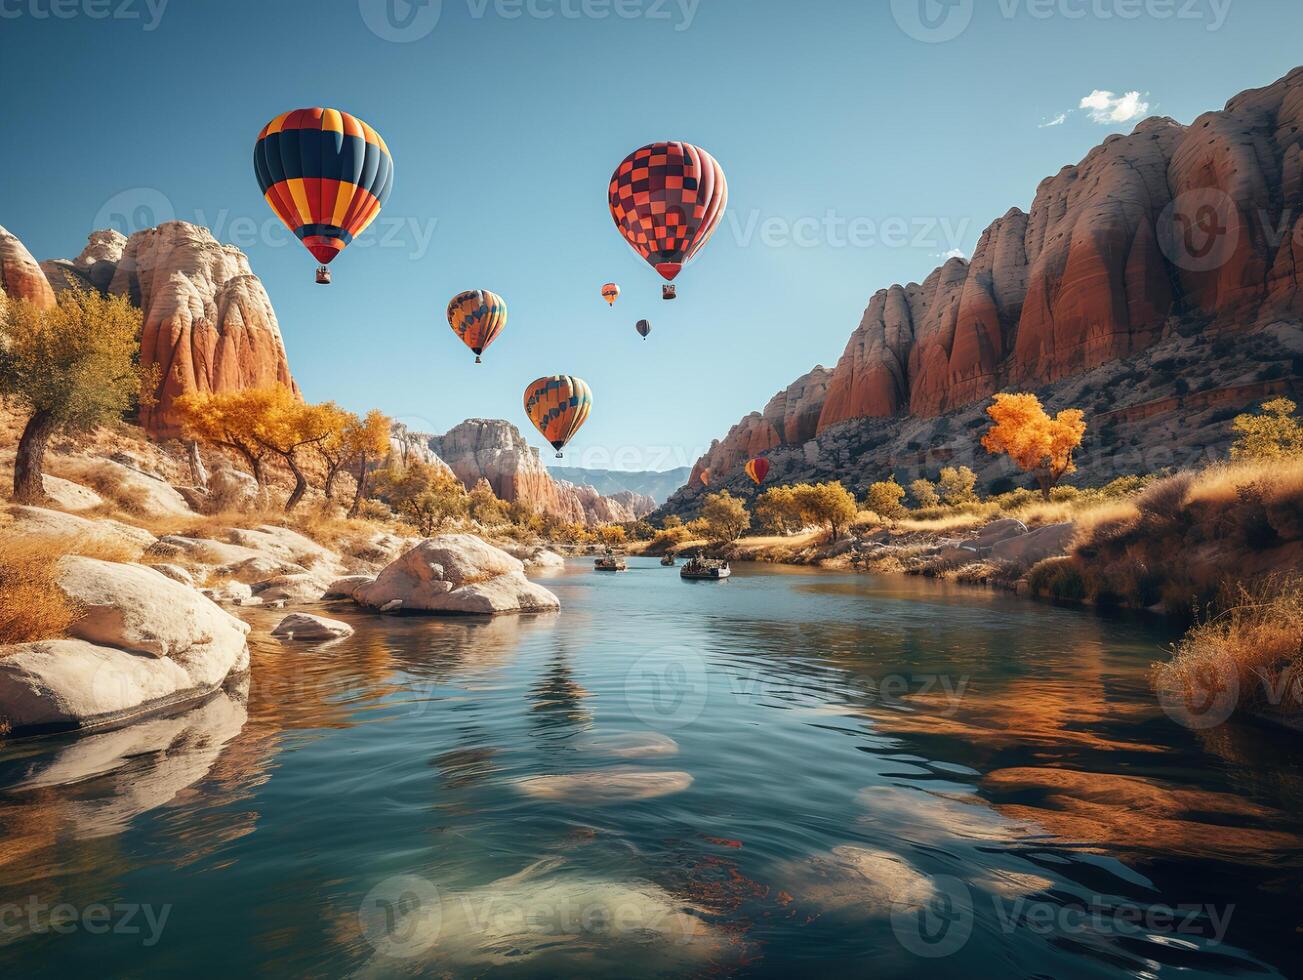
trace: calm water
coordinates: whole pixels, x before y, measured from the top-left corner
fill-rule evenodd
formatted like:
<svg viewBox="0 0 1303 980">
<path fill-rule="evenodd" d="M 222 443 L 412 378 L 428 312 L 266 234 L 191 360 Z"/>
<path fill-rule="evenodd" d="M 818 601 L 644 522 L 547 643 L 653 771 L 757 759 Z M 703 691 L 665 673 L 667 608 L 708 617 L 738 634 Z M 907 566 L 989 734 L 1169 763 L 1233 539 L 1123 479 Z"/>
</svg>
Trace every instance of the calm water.
<svg viewBox="0 0 1303 980">
<path fill-rule="evenodd" d="M 276 614 L 256 615 L 252 681 L 184 714 L 93 737 L 13 743 L 0 752 L 0 970 L 7 976 L 301 976 L 794 975 L 1067 977 L 1285 975 L 1295 972 L 1303 904 L 1303 764 L 1297 740 L 1246 725 L 1193 733 L 1166 717 L 1148 690 L 1147 669 L 1173 637 L 1151 622 L 1111 619 L 933 583 L 775 568 L 742 568 L 729 583 L 681 583 L 676 571 L 639 558 L 627 574 L 598 576 L 580 562 L 547 581 L 565 605 L 560 616 L 469 621 L 369 617 L 337 604 L 326 612 L 359 626 L 356 637 L 330 645 L 285 645 L 265 638 Z"/>
</svg>

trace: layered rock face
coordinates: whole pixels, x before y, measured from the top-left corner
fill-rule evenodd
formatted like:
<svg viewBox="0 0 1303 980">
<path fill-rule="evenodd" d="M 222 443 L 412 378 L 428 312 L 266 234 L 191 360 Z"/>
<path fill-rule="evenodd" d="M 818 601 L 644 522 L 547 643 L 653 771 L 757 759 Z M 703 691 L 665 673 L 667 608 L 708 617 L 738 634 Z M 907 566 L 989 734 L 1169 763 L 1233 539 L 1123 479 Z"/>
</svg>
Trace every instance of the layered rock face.
<svg viewBox="0 0 1303 980">
<path fill-rule="evenodd" d="M 171 405 L 176 397 L 188 391 L 219 391 L 282 384 L 296 390 L 275 313 L 261 281 L 251 271 L 247 257 L 235 247 L 220 245 L 207 230 L 184 222 L 171 222 L 132 235 L 126 242 L 108 289 L 112 294 L 128 296 L 144 313 L 141 356 L 143 363 L 160 365 L 161 377 L 156 404 L 142 412 L 141 423 L 155 437 L 179 436 L 179 427 Z"/>
<path fill-rule="evenodd" d="M 55 299 L 53 291 L 40 267 L 19 239 L 0 226 L 0 292 L 12 300 L 25 300 L 46 308 L 54 305 Z"/>
<path fill-rule="evenodd" d="M 720 477 L 760 451 L 800 444 L 850 420 L 910 416 L 929 419 L 960 409 L 1009 386 L 1033 387 L 1065 379 L 1150 349 L 1179 325 L 1218 330 L 1246 330 L 1303 317 L 1303 71 L 1302 67 L 1267 88 L 1249 91 L 1186 127 L 1166 117 L 1145 120 L 1129 136 L 1113 135 L 1079 162 L 1041 183 L 1029 214 L 1014 208 L 984 231 L 971 261 L 951 259 L 920 284 L 896 285 L 875 294 L 821 395 L 806 376 L 736 427 L 693 468 L 694 484 L 705 467 Z M 801 424 L 792 432 L 776 423 L 775 403 L 790 404 L 798 387 Z M 805 421 L 818 410 L 813 433 Z"/>
<path fill-rule="evenodd" d="M 74 260 L 56 259 L 41 262 L 41 268 L 57 295 L 72 287 L 98 290 L 107 293 L 128 241 L 124 235 L 113 229 L 92 232 L 84 249 Z"/>
</svg>

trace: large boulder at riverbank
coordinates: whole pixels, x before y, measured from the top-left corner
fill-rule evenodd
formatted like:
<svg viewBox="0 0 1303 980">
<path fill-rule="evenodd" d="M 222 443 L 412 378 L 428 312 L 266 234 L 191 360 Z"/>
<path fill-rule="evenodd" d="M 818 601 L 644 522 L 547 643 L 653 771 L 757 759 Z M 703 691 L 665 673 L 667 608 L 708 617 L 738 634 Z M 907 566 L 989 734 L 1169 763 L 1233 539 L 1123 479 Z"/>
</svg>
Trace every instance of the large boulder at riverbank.
<svg viewBox="0 0 1303 980">
<path fill-rule="evenodd" d="M 272 631 L 272 636 L 283 639 L 302 641 L 327 641 L 351 636 L 354 631 L 352 626 L 341 621 L 304 613 L 294 613 L 284 618 Z"/>
<path fill-rule="evenodd" d="M 7 531 L 31 539 L 47 539 L 52 549 L 64 547 L 70 542 L 121 552 L 124 557 L 133 560 L 140 557 L 157 540 L 148 531 L 110 519 L 91 520 L 71 514 L 45 508 L 28 506 L 14 506 L 8 511 L 17 523 Z"/>
<path fill-rule="evenodd" d="M 355 589 L 352 597 L 361 605 L 375 609 L 456 614 L 488 614 L 555 611 L 561 607 L 555 595 L 525 578 L 523 562 L 471 535 L 453 534 L 425 540 L 386 567 L 373 582 Z"/>
<path fill-rule="evenodd" d="M 1027 569 L 1045 559 L 1065 554 L 1075 534 L 1075 526 L 1071 523 L 1059 523 L 1040 527 L 1021 535 L 1017 535 L 998 542 L 991 547 L 990 554 L 993 559 L 1013 563 Z"/>
</svg>

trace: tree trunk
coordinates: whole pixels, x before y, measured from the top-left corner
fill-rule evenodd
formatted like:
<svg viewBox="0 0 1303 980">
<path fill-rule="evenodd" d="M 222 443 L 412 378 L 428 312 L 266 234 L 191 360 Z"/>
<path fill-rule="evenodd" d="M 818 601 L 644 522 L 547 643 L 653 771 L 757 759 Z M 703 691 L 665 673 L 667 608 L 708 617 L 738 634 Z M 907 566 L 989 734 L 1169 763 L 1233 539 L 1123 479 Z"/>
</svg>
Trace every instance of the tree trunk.
<svg viewBox="0 0 1303 980">
<path fill-rule="evenodd" d="M 46 501 L 42 477 L 43 460 L 49 440 L 58 427 L 53 414 L 47 411 L 37 411 L 27 422 L 19 442 L 14 463 L 14 498 L 17 503 L 38 505 Z"/>
<path fill-rule="evenodd" d="M 208 474 L 201 457 L 198 442 L 193 440 L 187 445 L 188 459 L 192 482 L 195 486 L 201 489 L 208 490 Z"/>
<path fill-rule="evenodd" d="M 323 487 L 324 496 L 327 501 L 332 501 L 333 497 L 335 481 L 340 469 L 341 464 L 329 464 Z"/>
<path fill-rule="evenodd" d="M 293 510 L 304 496 L 308 486 L 306 478 L 299 466 L 294 453 L 284 454 L 285 460 L 295 479 L 295 485 L 285 505 L 285 512 L 287 513 Z"/>
<path fill-rule="evenodd" d="M 355 518 L 359 512 L 365 495 L 368 473 L 367 467 L 368 463 L 367 457 L 364 453 L 360 458 L 356 482 L 356 489 L 353 501 L 348 514 L 348 518 Z"/>
</svg>

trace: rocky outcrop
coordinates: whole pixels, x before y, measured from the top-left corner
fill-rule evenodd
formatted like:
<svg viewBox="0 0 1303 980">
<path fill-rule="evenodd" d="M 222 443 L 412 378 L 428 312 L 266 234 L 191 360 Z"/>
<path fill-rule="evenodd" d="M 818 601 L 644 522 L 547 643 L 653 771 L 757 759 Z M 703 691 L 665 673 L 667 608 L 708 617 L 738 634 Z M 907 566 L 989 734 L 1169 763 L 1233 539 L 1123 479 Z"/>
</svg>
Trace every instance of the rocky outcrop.
<svg viewBox="0 0 1303 980">
<path fill-rule="evenodd" d="M 1175 333 L 1248 331 L 1286 320 L 1297 328 L 1303 308 L 1303 71 L 1301 67 L 1269 87 L 1244 93 L 1186 127 L 1168 118 L 1146 119 L 1129 135 L 1113 135 L 1076 164 L 1041 183 L 1029 213 L 1015 207 L 985 230 L 970 261 L 951 259 L 920 283 L 894 286 L 875 294 L 826 385 L 814 433 L 805 421 L 791 431 L 779 423 L 799 386 L 805 407 L 796 416 L 808 421 L 819 395 L 806 376 L 730 431 L 695 466 L 690 487 L 706 468 L 719 481 L 751 456 L 801 444 L 855 420 L 900 418 L 931 419 L 964 408 L 1010 386 L 1039 388 L 1149 350 Z"/>
<path fill-rule="evenodd" d="M 41 262 L 40 266 L 57 295 L 70 288 L 94 289 L 102 293 L 107 293 L 127 243 L 127 237 L 114 229 L 93 231 L 88 237 L 88 243 L 76 259 L 54 259 Z"/>
<path fill-rule="evenodd" d="M 552 593 L 527 579 L 521 561 L 473 536 L 455 533 L 425 540 L 381 571 L 375 582 L 355 588 L 353 598 L 360 604 L 377 610 L 455 614 L 489 614 L 556 611 L 560 604 Z"/>
<path fill-rule="evenodd" d="M 341 621 L 304 613 L 294 613 L 284 618 L 271 632 L 274 637 L 294 641 L 319 642 L 345 638 L 355 633 L 353 627 Z"/>
<path fill-rule="evenodd" d="M 43 308 L 53 307 L 55 301 L 54 292 L 40 267 L 20 240 L 0 225 L 0 293 L 12 300 L 25 300 Z"/>
<path fill-rule="evenodd" d="M 219 244 L 208 230 L 185 222 L 170 222 L 133 234 L 127 241 L 108 288 L 112 294 L 128 296 L 144 313 L 141 361 L 159 366 L 161 377 L 156 404 L 141 411 L 141 421 L 149 433 L 157 437 L 173 437 L 180 433 L 171 405 L 176 397 L 188 391 L 217 391 L 282 384 L 295 389 L 275 312 L 260 280 L 252 273 L 247 257 L 233 246 Z"/>
<path fill-rule="evenodd" d="M 659 504 L 653 497 L 626 490 L 609 495 L 606 499 L 622 507 L 630 514 L 633 519 L 639 519 L 655 511 Z"/>
<path fill-rule="evenodd" d="M 51 550 L 62 548 L 73 542 L 120 551 L 128 558 L 136 559 L 157 542 L 154 535 L 142 529 L 110 519 L 91 520 L 72 514 L 40 507 L 14 506 L 8 512 L 18 521 L 14 532 L 25 538 L 46 539 Z"/>
</svg>

